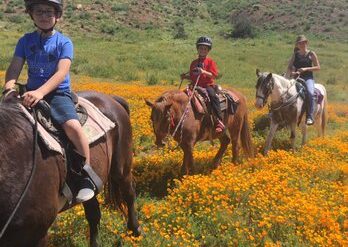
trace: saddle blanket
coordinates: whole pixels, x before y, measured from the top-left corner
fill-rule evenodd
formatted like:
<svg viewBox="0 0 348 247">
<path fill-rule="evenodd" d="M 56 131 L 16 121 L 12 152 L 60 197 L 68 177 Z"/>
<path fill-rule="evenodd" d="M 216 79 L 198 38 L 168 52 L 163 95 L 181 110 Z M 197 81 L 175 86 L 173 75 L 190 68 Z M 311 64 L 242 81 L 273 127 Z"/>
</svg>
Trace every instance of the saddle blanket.
<svg viewBox="0 0 348 247">
<path fill-rule="evenodd" d="M 94 142 L 106 134 L 109 130 L 113 129 L 116 125 L 97 108 L 94 104 L 87 100 L 83 98 L 79 97 L 78 100 L 78 104 L 82 105 L 86 109 L 88 116 L 86 123 L 82 127 L 85 134 L 90 144 Z M 62 154 L 64 153 L 62 148 L 58 141 L 48 132 L 45 129 L 38 121 L 38 133 L 43 142 L 47 147 L 48 149 Z M 19 105 L 25 115 L 32 124 L 35 124 L 35 121 L 33 117 L 25 107 L 20 103 Z"/>
</svg>

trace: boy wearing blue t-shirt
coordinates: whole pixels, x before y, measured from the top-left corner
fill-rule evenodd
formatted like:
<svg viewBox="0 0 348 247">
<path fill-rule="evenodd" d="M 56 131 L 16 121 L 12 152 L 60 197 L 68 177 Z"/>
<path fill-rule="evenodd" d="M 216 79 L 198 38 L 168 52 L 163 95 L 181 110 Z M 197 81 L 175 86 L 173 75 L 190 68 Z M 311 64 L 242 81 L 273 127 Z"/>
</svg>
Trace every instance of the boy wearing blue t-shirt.
<svg viewBox="0 0 348 247">
<path fill-rule="evenodd" d="M 71 95 L 70 80 L 69 72 L 73 56 L 73 45 L 70 39 L 54 29 L 56 24 L 62 15 L 62 0 L 25 0 L 25 7 L 37 29 L 35 32 L 25 34 L 18 42 L 10 65 L 6 72 L 4 90 L 9 90 L 13 88 L 19 76 L 25 62 L 27 62 L 28 68 L 28 78 L 26 86 L 27 92 L 23 94 L 23 104 L 28 107 L 33 107 L 37 104 L 39 100 L 44 99 L 50 104 L 51 110 L 51 117 L 57 124 L 61 125 L 70 141 L 72 142 L 78 152 L 86 158 L 86 164 L 90 163 L 89 144 L 80 124 L 78 118 Z M 94 186 L 90 179 L 86 177 L 81 184 L 82 189 L 78 193 L 76 198 L 78 202 L 89 200 L 94 196 Z"/>
</svg>

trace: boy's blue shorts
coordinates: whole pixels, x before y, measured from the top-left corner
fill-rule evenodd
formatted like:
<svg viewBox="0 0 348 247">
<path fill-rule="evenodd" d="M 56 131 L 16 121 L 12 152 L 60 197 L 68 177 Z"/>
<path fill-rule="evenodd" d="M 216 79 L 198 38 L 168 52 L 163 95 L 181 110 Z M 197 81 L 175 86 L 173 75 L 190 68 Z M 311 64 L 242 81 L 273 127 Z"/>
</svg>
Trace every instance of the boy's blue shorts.
<svg viewBox="0 0 348 247">
<path fill-rule="evenodd" d="M 64 124 L 66 122 L 69 120 L 74 119 L 78 120 L 78 116 L 75 109 L 75 106 L 72 99 L 71 92 L 67 90 L 59 90 L 59 89 L 52 92 L 45 96 L 45 98 L 44 98 L 50 106 L 51 110 L 51 117 L 54 122 L 60 125 Z"/>
</svg>

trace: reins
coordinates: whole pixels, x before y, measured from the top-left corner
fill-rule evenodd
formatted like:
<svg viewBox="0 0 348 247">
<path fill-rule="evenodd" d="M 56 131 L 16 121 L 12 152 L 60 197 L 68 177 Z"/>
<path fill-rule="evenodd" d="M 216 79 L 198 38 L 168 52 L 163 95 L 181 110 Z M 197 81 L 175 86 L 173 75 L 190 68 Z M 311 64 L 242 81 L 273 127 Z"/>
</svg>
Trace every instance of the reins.
<svg viewBox="0 0 348 247">
<path fill-rule="evenodd" d="M 185 117 L 188 112 L 188 108 L 191 102 L 191 100 L 194 95 L 194 93 L 198 84 L 199 79 L 201 74 L 199 74 L 196 80 L 194 87 L 193 87 L 191 96 L 190 96 L 187 104 L 184 110 L 184 112 L 181 117 L 172 135 L 174 137 L 180 126 L 181 125 L 183 125 L 183 122 Z M 181 135 L 180 141 L 179 144 L 181 141 L 182 137 Z M 181 130 L 181 134 L 182 136 L 182 132 Z"/>
<path fill-rule="evenodd" d="M 36 161 L 36 150 L 38 134 L 38 130 L 37 125 L 38 121 L 36 115 L 36 111 L 33 107 L 32 109 L 34 113 L 35 124 L 34 127 L 34 133 L 33 148 L 32 159 L 33 163 L 32 168 L 30 175 L 30 176 L 21 195 L 16 205 L 1 231 L 0 235 L 0 239 L 2 238 L 9 225 L 13 219 L 26 194 L 27 194 L 30 185 L 31 185 L 36 169 L 37 166 Z"/>
<path fill-rule="evenodd" d="M 298 91 L 295 95 L 293 95 L 288 99 L 284 102 L 281 102 L 281 103 L 278 107 L 274 108 L 271 105 L 270 107 L 270 111 L 278 111 L 285 107 L 286 107 L 294 103 L 298 97 L 299 95 Z M 267 99 L 272 92 L 274 86 L 274 82 L 272 87 L 270 87 L 271 89 L 267 96 L 264 96 L 256 95 L 256 98 L 261 98 L 264 102 L 265 105 L 267 101 Z M 293 83 L 290 87 L 287 88 L 286 92 L 279 96 L 279 97 L 281 100 L 283 96 L 289 92 L 290 88 L 291 88 L 297 83 Z"/>
</svg>

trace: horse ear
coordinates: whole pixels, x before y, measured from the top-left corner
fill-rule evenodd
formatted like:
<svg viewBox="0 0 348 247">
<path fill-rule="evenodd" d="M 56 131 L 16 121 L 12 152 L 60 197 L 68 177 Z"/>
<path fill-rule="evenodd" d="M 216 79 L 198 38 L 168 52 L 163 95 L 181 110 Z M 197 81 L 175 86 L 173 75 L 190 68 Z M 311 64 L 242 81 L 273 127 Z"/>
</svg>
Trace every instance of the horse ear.
<svg viewBox="0 0 348 247">
<path fill-rule="evenodd" d="M 260 77 L 261 75 L 260 71 L 257 67 L 256 72 L 257 77 Z"/>
<path fill-rule="evenodd" d="M 266 78 L 265 81 L 270 81 L 272 77 L 272 73 L 269 73 Z"/>
<path fill-rule="evenodd" d="M 145 102 L 149 107 L 153 108 L 154 104 L 148 100 L 146 99 L 145 98 Z"/>
</svg>

